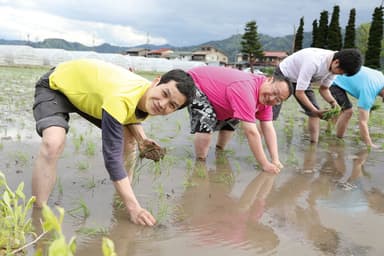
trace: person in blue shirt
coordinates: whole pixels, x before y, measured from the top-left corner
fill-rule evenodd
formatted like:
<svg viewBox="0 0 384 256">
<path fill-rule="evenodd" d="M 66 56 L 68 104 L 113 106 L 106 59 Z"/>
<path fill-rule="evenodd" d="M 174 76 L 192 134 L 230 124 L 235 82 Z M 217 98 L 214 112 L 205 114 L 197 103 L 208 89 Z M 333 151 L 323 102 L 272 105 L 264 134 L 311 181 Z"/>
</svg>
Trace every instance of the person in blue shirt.
<svg viewBox="0 0 384 256">
<path fill-rule="evenodd" d="M 352 76 L 338 75 L 333 82 L 332 86 L 330 88 L 331 93 L 336 100 L 338 104 L 342 107 L 342 111 L 336 122 L 336 136 L 340 138 L 343 137 L 353 113 L 352 105 L 347 95 L 347 93 L 357 99 L 357 103 L 359 114 L 359 124 L 360 134 L 363 141 L 368 147 L 377 148 L 379 147 L 372 142 L 369 132 L 368 123 L 371 109 L 375 102 L 377 96 L 381 96 L 384 102 L 384 76 L 382 72 L 363 66 L 358 73 Z"/>
</svg>

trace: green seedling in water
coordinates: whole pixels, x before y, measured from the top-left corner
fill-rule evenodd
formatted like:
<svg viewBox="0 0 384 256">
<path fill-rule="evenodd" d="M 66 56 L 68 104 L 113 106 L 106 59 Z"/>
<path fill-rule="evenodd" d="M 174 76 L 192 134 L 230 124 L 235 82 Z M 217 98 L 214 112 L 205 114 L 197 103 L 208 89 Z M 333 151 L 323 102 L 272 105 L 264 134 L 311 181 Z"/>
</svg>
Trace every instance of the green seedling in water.
<svg viewBox="0 0 384 256">
<path fill-rule="evenodd" d="M 0 171 L 0 191 L 2 191 L 0 202 L 0 248 L 5 254 L 3 255 L 14 255 L 12 251 L 25 245 L 26 241 L 26 236 L 33 234 L 33 229 L 31 220 L 28 216 L 31 209 L 36 198 L 32 197 L 27 201 L 24 192 L 23 194 L 24 182 L 20 183 L 15 192 L 10 189 L 8 185 L 4 174 Z"/>
<path fill-rule="evenodd" d="M 86 155 L 89 156 L 94 156 L 95 154 L 95 150 L 96 146 L 94 142 L 92 141 L 87 141 L 86 146 Z"/>
<path fill-rule="evenodd" d="M 156 189 L 156 190 L 158 194 L 157 198 L 154 203 L 155 205 L 156 203 L 157 213 L 158 214 L 154 214 L 153 208 L 150 212 L 155 216 L 155 217 L 158 223 L 160 223 L 168 216 L 169 212 L 169 206 L 167 200 L 166 194 L 165 194 L 163 185 L 161 184 L 159 184 Z"/>
<path fill-rule="evenodd" d="M 84 171 L 88 169 L 89 169 L 89 163 L 85 161 L 80 161 L 78 162 L 77 163 L 77 169 L 80 171 Z"/>
<path fill-rule="evenodd" d="M 106 235 L 108 233 L 108 229 L 107 229 L 103 227 L 82 227 L 76 231 L 77 233 L 89 236 L 91 236 Z"/>
<path fill-rule="evenodd" d="M 75 151 L 78 152 L 79 152 L 81 146 L 84 140 L 84 138 L 82 134 L 81 133 L 78 137 L 74 136 L 73 138 L 73 142 L 75 147 Z"/>
<path fill-rule="evenodd" d="M 375 104 L 371 107 L 370 112 L 380 109 L 379 108 L 382 106 L 380 104 Z"/>
<path fill-rule="evenodd" d="M 85 200 L 80 199 L 78 202 L 78 206 L 72 209 L 67 211 L 68 214 L 75 218 L 84 218 L 84 219 L 90 216 L 90 212 L 88 207 L 84 201 Z"/>
<path fill-rule="evenodd" d="M 341 109 L 341 107 L 337 106 L 338 107 L 334 107 L 327 111 L 322 114 L 322 119 L 325 120 L 330 120 L 340 115 Z"/>
</svg>

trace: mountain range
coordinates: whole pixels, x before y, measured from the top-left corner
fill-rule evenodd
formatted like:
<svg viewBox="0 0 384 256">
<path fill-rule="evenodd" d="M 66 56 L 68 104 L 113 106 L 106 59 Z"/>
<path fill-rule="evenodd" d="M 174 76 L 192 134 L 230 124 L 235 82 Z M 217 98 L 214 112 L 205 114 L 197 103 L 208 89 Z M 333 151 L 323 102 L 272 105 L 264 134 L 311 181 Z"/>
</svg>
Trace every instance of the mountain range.
<svg viewBox="0 0 384 256">
<path fill-rule="evenodd" d="M 236 34 L 226 39 L 214 41 L 210 41 L 197 45 L 192 46 L 178 47 L 167 44 L 163 45 L 158 45 L 144 44 L 130 47 L 116 46 L 106 43 L 97 46 L 89 47 L 77 42 L 71 42 L 61 39 L 48 39 L 38 42 L 34 42 L 22 40 L 10 40 L 0 39 L 0 44 L 15 45 L 28 45 L 35 48 L 55 48 L 73 51 L 93 51 L 101 53 L 120 53 L 130 48 L 145 48 L 153 50 L 161 48 L 169 48 L 175 51 L 194 51 L 200 49 L 201 46 L 208 45 L 215 47 L 224 53 L 229 57 L 229 61 L 234 61 L 236 54 L 240 52 L 242 34 Z M 281 37 L 273 37 L 263 34 L 259 34 L 259 38 L 264 51 L 285 51 L 289 52 L 292 51 L 293 39 L 293 35 L 289 35 Z M 312 34 L 309 32 L 304 32 L 303 48 L 311 46 Z"/>
</svg>

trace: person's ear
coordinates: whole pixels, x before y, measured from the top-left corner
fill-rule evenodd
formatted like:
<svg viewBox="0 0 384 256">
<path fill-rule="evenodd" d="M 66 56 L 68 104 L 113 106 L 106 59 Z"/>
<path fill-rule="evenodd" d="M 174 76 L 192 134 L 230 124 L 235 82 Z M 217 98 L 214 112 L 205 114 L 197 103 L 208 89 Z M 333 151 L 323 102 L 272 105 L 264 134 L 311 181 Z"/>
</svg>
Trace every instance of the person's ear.
<svg viewBox="0 0 384 256">
<path fill-rule="evenodd" d="M 151 87 L 153 87 L 157 86 L 161 79 L 161 76 L 157 76 L 152 82 Z"/>
<path fill-rule="evenodd" d="M 336 67 L 339 67 L 339 63 L 340 63 L 339 59 L 335 59 L 333 62 Z"/>
</svg>

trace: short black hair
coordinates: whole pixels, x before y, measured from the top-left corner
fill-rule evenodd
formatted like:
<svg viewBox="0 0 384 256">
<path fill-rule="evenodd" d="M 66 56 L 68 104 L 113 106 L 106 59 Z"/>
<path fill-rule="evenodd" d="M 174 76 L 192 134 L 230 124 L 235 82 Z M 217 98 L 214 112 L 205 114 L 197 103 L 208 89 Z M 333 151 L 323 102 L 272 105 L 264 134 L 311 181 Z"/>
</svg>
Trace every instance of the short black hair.
<svg viewBox="0 0 384 256">
<path fill-rule="evenodd" d="M 196 93 L 196 87 L 194 82 L 192 78 L 188 73 L 181 69 L 173 69 L 164 74 L 161 78 L 159 82 L 159 84 L 167 83 L 172 80 L 176 82 L 176 86 L 179 91 L 186 97 L 186 102 L 178 109 L 181 109 L 185 107 L 191 103 L 195 97 Z"/>
<path fill-rule="evenodd" d="M 346 76 L 351 76 L 357 73 L 360 69 L 362 65 L 363 59 L 361 52 L 357 49 L 353 48 L 348 48 L 350 49 L 343 49 L 339 51 L 334 54 L 333 60 L 339 60 L 339 68 L 343 71 Z"/>
</svg>

